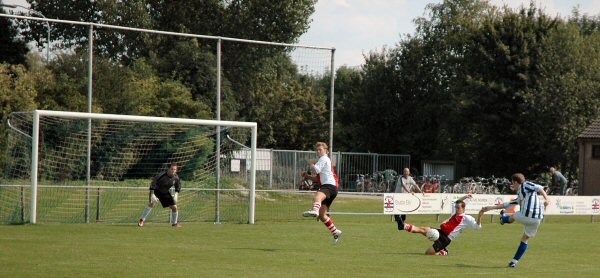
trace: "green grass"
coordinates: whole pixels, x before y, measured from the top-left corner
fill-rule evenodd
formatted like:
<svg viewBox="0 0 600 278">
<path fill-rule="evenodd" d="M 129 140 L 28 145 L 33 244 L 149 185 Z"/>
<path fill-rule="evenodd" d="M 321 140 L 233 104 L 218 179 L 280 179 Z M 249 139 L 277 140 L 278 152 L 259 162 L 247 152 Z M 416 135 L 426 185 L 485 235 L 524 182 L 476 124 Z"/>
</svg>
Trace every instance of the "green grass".
<svg viewBox="0 0 600 278">
<path fill-rule="evenodd" d="M 537 237 L 531 240 L 528 250 L 516 269 L 505 268 L 516 250 L 523 228 L 520 224 L 504 225 L 489 222 L 487 216 L 482 230 L 477 232 L 469 230 L 451 244 L 449 256 L 425 256 L 424 251 L 431 243 L 420 235 L 397 231 L 390 217 L 336 215 L 333 220 L 344 233 L 339 245 L 333 247 L 329 233 L 322 223 L 307 219 L 274 222 L 260 221 L 253 225 L 241 224 L 215 224 L 203 222 L 187 222 L 178 230 L 165 223 L 149 224 L 142 228 L 134 225 L 77 224 L 0 225 L 0 277 L 314 277 L 425 277 L 498 277 L 502 275 L 536 277 L 598 277 L 600 256 L 600 225 L 590 223 L 590 217 L 549 217 L 541 227 Z M 434 216 L 408 216 L 409 221 L 418 225 L 438 225 Z"/>
</svg>

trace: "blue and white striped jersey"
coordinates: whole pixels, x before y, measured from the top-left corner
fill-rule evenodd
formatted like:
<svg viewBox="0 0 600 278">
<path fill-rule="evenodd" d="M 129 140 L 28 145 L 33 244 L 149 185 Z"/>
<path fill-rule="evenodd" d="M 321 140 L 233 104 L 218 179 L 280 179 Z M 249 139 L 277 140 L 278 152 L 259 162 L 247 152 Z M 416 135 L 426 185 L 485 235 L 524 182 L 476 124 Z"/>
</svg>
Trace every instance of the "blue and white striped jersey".
<svg viewBox="0 0 600 278">
<path fill-rule="evenodd" d="M 543 219 L 543 215 L 544 203 L 540 199 L 537 193 L 543 188 L 541 185 L 531 182 L 527 181 L 521 184 L 517 190 L 518 195 L 516 199 L 512 201 L 503 203 L 504 207 L 507 208 L 514 205 L 519 205 L 521 214 L 523 216 L 535 219 Z"/>
</svg>

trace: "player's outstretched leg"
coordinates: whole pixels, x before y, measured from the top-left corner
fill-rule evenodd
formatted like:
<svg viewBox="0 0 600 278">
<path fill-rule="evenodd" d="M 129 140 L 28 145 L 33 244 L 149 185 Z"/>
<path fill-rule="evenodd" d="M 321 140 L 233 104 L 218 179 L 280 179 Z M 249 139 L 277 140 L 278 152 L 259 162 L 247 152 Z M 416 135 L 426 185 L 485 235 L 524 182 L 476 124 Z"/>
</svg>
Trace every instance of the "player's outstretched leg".
<svg viewBox="0 0 600 278">
<path fill-rule="evenodd" d="M 510 215 L 505 215 L 504 210 L 501 210 L 500 213 L 500 224 L 503 225 L 507 223 L 509 224 L 511 223 L 510 220 Z"/>
<path fill-rule="evenodd" d="M 149 205 L 145 207 L 140 219 L 139 220 L 137 225 L 141 227 L 144 226 L 145 220 L 148 215 L 149 215 L 152 210 L 153 207 Z"/>
<path fill-rule="evenodd" d="M 305 217 L 316 217 L 319 215 L 319 211 L 321 207 L 321 202 L 319 201 L 315 201 L 313 204 L 313 208 L 310 210 L 304 212 L 303 215 Z"/>
<path fill-rule="evenodd" d="M 398 230 L 404 230 L 404 220 L 401 215 L 394 215 L 394 219 L 397 223 L 397 226 Z"/>
<path fill-rule="evenodd" d="M 333 235 L 333 243 L 335 246 L 338 242 L 342 234 L 342 231 L 338 229 Z"/>
<path fill-rule="evenodd" d="M 171 206 L 170 217 L 170 222 L 173 227 L 177 227 L 177 228 L 181 227 L 181 225 L 178 220 L 178 210 L 176 206 L 174 205 L 175 206 Z"/>
<path fill-rule="evenodd" d="M 518 262 L 524 254 L 528 247 L 528 243 L 521 241 L 519 246 L 517 250 L 513 259 L 509 263 L 508 267 L 514 268 Z"/>
<path fill-rule="evenodd" d="M 436 253 L 438 255 L 445 256 L 449 255 L 449 252 L 447 248 L 445 248 Z"/>
<path fill-rule="evenodd" d="M 330 231 L 333 237 L 333 243 L 335 246 L 339 240 L 342 234 L 342 231 L 336 228 L 336 227 L 331 218 L 326 218 L 323 222 L 325 225 Z"/>
</svg>

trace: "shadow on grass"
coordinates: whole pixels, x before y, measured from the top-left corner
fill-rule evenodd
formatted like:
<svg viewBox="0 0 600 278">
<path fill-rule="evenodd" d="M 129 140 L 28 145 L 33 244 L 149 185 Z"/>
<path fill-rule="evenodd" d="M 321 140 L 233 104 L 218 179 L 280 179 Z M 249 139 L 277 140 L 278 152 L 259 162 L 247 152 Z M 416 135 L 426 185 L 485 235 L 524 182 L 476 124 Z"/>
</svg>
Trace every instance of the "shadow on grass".
<svg viewBox="0 0 600 278">
<path fill-rule="evenodd" d="M 240 250 L 250 250 L 255 251 L 270 252 L 274 252 L 281 251 L 284 249 L 266 248 L 251 248 L 247 247 L 245 248 L 239 247 L 241 248 L 227 248 L 225 249 Z"/>
<path fill-rule="evenodd" d="M 418 252 L 420 253 L 414 252 L 386 252 L 388 253 L 383 253 L 381 254 L 392 255 L 421 255 L 425 255 L 425 253 L 423 252 Z M 428 254 L 427 256 L 429 256 Z"/>
<path fill-rule="evenodd" d="M 501 265 L 495 266 L 490 266 L 474 265 L 460 263 L 455 265 L 455 266 L 460 268 L 464 268 L 483 269 L 501 269 L 508 268 L 505 266 L 499 266 Z"/>
</svg>

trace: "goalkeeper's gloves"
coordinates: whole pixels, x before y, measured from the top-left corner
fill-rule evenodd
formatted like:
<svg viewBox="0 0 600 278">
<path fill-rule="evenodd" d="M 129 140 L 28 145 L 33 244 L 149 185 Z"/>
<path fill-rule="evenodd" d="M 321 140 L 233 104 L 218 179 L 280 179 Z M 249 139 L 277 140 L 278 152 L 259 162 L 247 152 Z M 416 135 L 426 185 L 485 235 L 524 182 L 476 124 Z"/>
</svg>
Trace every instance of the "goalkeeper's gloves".
<svg viewBox="0 0 600 278">
<path fill-rule="evenodd" d="M 158 199 L 154 193 L 154 190 L 150 190 L 149 196 L 150 198 L 150 202 L 153 203 L 157 203 L 158 201 Z"/>
<path fill-rule="evenodd" d="M 174 202 L 177 203 L 178 201 L 178 196 L 179 192 L 175 192 L 174 196 L 173 199 L 174 197 Z"/>
</svg>

